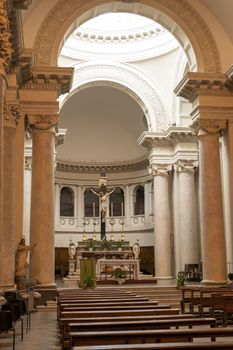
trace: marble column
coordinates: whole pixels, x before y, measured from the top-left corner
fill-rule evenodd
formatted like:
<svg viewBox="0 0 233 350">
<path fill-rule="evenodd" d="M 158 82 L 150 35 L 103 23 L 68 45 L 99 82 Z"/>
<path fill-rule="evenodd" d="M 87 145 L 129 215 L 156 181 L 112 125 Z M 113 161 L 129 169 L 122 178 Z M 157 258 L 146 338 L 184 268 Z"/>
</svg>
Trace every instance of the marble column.
<svg viewBox="0 0 233 350">
<path fill-rule="evenodd" d="M 59 183 L 55 183 L 55 225 L 58 226 L 60 225 L 60 185 Z"/>
<path fill-rule="evenodd" d="M 185 268 L 185 264 L 192 264 L 199 263 L 198 252 L 197 222 L 196 201 L 195 189 L 194 180 L 194 173 L 197 166 L 197 162 L 189 161 L 178 161 L 175 167 L 179 175 L 179 241 L 182 245 L 182 249 L 180 249 L 180 259 L 181 269 L 183 272 Z"/>
<path fill-rule="evenodd" d="M 144 210 L 145 220 L 145 224 L 149 224 L 150 222 L 150 184 L 149 182 L 145 182 L 144 185 Z"/>
<path fill-rule="evenodd" d="M 222 191 L 220 165 L 219 140 L 220 133 L 225 127 L 225 121 L 221 120 L 198 120 L 199 134 L 198 133 L 199 142 L 200 181 L 200 215 L 201 227 L 202 249 L 203 271 L 203 284 L 216 284 L 225 283 L 227 279 L 226 252 L 224 230 Z"/>
<path fill-rule="evenodd" d="M 5 286 L 14 286 L 15 255 L 16 245 L 15 239 L 16 235 L 15 215 L 16 209 L 16 199 L 15 197 L 16 187 L 16 126 L 20 115 L 18 105 L 12 104 L 5 104 L 4 109 L 4 115 L 3 160 L 4 167 L 3 172 L 3 204 L 4 202 L 2 219 L 3 239 L 1 243 L 2 249 L 1 253 L 5 268 L 2 271 L 2 284 Z"/>
<path fill-rule="evenodd" d="M 83 193 L 82 186 L 78 185 L 77 188 L 77 205 L 76 203 L 77 211 L 76 209 L 77 225 L 78 227 L 82 227 L 83 225 L 83 213 L 82 213 L 84 205 L 83 198 Z"/>
<path fill-rule="evenodd" d="M 57 125 L 58 119 L 58 115 L 29 115 L 29 119 L 31 128 L 33 151 L 32 156 L 32 177 L 31 200 L 31 214 L 30 237 L 30 244 L 38 243 L 37 244 L 30 256 L 30 276 L 33 281 L 45 285 L 54 285 L 54 139 L 55 135 L 53 126 Z"/>
<path fill-rule="evenodd" d="M 155 276 L 160 284 L 164 280 L 172 279 L 172 260 L 171 253 L 172 255 L 171 238 L 171 215 L 170 202 L 169 179 L 169 172 L 172 170 L 171 165 L 161 164 L 163 165 L 152 165 L 151 171 L 154 178 L 154 218 L 155 240 Z"/>
<path fill-rule="evenodd" d="M 130 185 L 126 185 L 124 189 L 125 197 L 125 225 L 128 226 L 130 225 L 131 221 L 131 200 Z"/>
</svg>

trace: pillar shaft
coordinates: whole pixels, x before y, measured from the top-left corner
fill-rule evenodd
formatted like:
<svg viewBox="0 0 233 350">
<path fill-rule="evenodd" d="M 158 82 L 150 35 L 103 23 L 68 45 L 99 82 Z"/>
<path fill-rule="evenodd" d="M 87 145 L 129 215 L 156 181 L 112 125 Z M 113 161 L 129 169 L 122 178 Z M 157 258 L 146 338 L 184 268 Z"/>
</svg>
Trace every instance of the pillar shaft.
<svg viewBox="0 0 233 350">
<path fill-rule="evenodd" d="M 202 247 L 203 273 L 203 283 L 224 283 L 226 280 L 226 252 L 224 232 L 222 193 L 220 167 L 219 142 L 219 133 L 211 133 L 201 132 L 199 136 L 200 166 L 200 217 L 201 225 Z"/>
<path fill-rule="evenodd" d="M 155 277 L 159 279 L 168 279 L 172 278 L 171 259 L 171 218 L 170 205 L 169 182 L 169 176 L 167 172 L 156 171 L 154 174 L 154 216 L 155 238 Z"/>
<path fill-rule="evenodd" d="M 4 269 L 2 269 L 1 282 L 3 286 L 14 286 L 15 255 L 16 243 L 16 234 L 15 232 L 16 228 L 15 221 L 16 203 L 15 199 L 16 185 L 16 146 L 16 127 L 19 114 L 18 106 L 13 104 L 4 106 L 4 120 L 3 143 L 3 187 L 2 196 L 3 202 L 2 221 L 3 239 L 1 243 L 2 249 L 1 254 L 4 264 Z"/>
<path fill-rule="evenodd" d="M 0 248 L 0 266 L 4 266 L 3 253 L 3 246 L 2 242 L 4 242 L 2 214 L 3 214 L 3 109 L 5 93 L 5 81 L 4 77 L 1 71 L 0 78 L 0 243 L 1 241 Z M 0 286 L 4 285 L 3 284 L 3 272 L 4 272 L 2 268 L 0 268 Z"/>
<path fill-rule="evenodd" d="M 179 224 L 180 242 L 182 245 L 182 249 L 180 250 L 181 262 L 181 270 L 184 270 L 186 264 L 190 264 L 199 263 L 198 254 L 197 226 L 196 207 L 196 200 L 194 181 L 194 169 L 193 164 L 187 162 L 179 166 Z"/>
<path fill-rule="evenodd" d="M 33 281 L 43 284 L 54 284 L 54 132 L 47 130 L 33 129 L 32 134 L 33 149 L 32 158 L 32 178 L 31 201 L 31 215 L 30 234 L 31 244 L 38 243 L 31 255 L 30 264 L 30 275 Z"/>
</svg>

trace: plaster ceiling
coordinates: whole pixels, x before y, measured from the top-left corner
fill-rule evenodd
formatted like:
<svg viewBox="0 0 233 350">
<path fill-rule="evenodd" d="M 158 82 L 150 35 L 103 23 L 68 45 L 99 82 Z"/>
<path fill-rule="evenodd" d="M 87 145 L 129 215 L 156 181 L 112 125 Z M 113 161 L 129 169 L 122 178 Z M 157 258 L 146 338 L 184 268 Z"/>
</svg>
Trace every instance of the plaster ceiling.
<svg viewBox="0 0 233 350">
<path fill-rule="evenodd" d="M 147 150 L 137 144 L 137 139 L 147 127 L 144 123 L 144 115 L 139 105 L 129 96 L 125 93 L 115 88 L 111 87 L 98 86 L 87 88 L 78 92 L 69 99 L 62 107 L 60 114 L 60 119 L 59 128 L 64 128 L 68 129 L 64 144 L 57 148 L 57 156 L 58 160 L 69 161 L 76 163 L 99 164 L 105 164 L 115 162 L 122 163 L 141 159 L 146 156 Z"/>
</svg>

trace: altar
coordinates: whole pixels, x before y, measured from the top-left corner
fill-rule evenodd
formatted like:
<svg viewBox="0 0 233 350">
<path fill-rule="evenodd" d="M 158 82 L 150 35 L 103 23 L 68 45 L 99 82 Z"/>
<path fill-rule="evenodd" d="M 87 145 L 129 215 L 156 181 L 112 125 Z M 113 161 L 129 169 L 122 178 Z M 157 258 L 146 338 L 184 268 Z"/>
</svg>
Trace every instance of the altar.
<svg viewBox="0 0 233 350">
<path fill-rule="evenodd" d="M 105 280 L 107 280 L 111 274 L 111 268 L 109 271 L 109 267 L 113 267 L 117 268 L 118 267 L 124 269 L 125 267 L 125 270 L 128 274 L 127 278 L 130 279 L 138 280 L 139 278 L 139 271 L 140 273 L 139 264 L 139 260 L 137 259 L 99 259 L 96 264 L 96 275 L 97 279 L 101 280 L 103 275 Z"/>
</svg>

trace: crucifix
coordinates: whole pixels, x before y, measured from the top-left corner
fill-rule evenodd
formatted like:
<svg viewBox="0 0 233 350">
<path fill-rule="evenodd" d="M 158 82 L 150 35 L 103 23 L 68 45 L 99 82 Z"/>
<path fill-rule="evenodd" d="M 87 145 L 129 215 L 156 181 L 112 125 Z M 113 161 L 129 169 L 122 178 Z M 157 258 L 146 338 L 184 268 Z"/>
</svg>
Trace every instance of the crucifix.
<svg viewBox="0 0 233 350">
<path fill-rule="evenodd" d="M 106 223 L 107 203 L 107 197 L 111 195 L 115 190 L 115 188 L 109 192 L 107 192 L 107 179 L 105 173 L 101 173 L 100 175 L 99 184 L 99 192 L 96 192 L 94 189 L 90 188 L 91 192 L 97 195 L 100 199 L 100 207 L 101 227 L 101 240 L 106 238 Z"/>
</svg>

